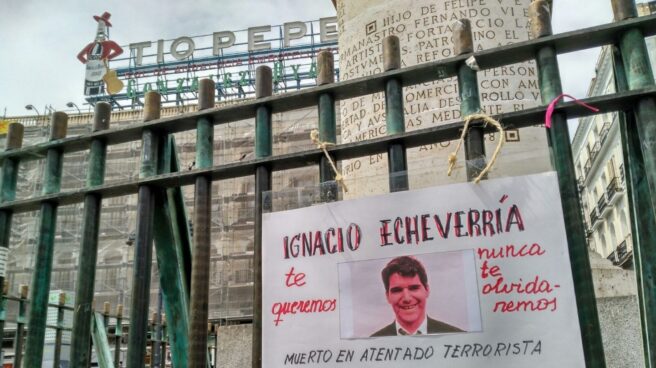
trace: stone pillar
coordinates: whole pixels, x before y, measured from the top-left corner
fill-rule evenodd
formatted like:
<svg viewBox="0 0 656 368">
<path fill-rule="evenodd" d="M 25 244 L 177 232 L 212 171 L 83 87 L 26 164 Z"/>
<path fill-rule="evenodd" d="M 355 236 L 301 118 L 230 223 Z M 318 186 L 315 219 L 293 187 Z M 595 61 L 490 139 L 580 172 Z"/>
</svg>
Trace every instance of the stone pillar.
<svg viewBox="0 0 656 368">
<path fill-rule="evenodd" d="M 465 18 L 471 20 L 475 52 L 528 39 L 528 24 L 527 11 L 530 0 L 337 0 L 340 58 L 340 78 L 346 80 L 383 72 L 382 41 L 384 37 L 393 34 L 400 38 L 403 67 L 453 57 L 452 27 L 457 20 Z M 536 106 L 540 98 L 535 66 L 533 61 L 478 73 L 481 103 L 485 113 L 492 115 Z M 406 132 L 414 130 L 462 120 L 459 108 L 458 86 L 455 78 L 417 86 L 404 86 L 404 99 Z M 544 127 L 532 127 L 519 130 L 511 130 L 506 133 L 507 142 L 497 163 L 489 178 L 527 174 L 551 170 Z M 340 106 L 342 143 L 352 142 L 386 135 L 384 95 L 380 94 L 343 101 Z M 408 155 L 411 188 L 466 181 L 463 154 L 459 159 L 459 165 L 451 178 L 446 175 L 448 154 L 454 150 L 455 144 L 445 142 L 409 150 Z M 383 154 L 343 162 L 343 169 L 349 188 L 345 196 L 350 197 L 387 192 L 387 157 Z M 486 136 L 486 152 L 493 152 L 498 139 L 494 133 Z"/>
</svg>

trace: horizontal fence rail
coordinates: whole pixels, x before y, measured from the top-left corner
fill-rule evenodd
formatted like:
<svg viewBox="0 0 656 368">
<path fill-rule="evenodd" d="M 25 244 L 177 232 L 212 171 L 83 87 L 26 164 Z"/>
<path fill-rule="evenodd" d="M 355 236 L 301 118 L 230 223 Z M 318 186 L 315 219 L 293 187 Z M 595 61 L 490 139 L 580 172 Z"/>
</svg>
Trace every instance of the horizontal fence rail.
<svg viewBox="0 0 656 368">
<path fill-rule="evenodd" d="M 108 198 L 137 193 L 140 185 L 151 185 L 164 188 L 192 185 L 199 174 L 210 174 L 213 180 L 229 179 L 251 175 L 256 166 L 268 165 L 274 170 L 286 170 L 319 163 L 323 154 L 322 150 L 314 149 L 308 151 L 279 155 L 235 163 L 214 166 L 210 169 L 188 171 L 154 176 L 133 181 L 68 191 L 53 195 L 33 197 L 0 204 L 0 210 L 10 210 L 16 213 L 27 212 L 37 210 L 42 201 L 56 201 L 62 206 L 82 202 L 86 194 L 98 193 L 104 198 Z M 406 148 L 410 148 L 457 139 L 461 133 L 463 122 L 461 121 L 390 136 L 385 136 L 368 140 L 328 147 L 328 152 L 337 160 L 357 158 L 366 155 L 386 152 L 389 142 L 405 142 Z M 647 96 L 656 96 L 656 87 L 641 90 L 588 98 L 581 101 L 598 108 L 600 112 L 593 112 L 573 102 L 559 104 L 555 111 L 566 113 L 569 118 L 576 118 L 616 111 L 622 107 L 632 104 Z M 542 123 L 547 108 L 543 106 L 494 116 L 506 129 L 523 128 Z M 484 127 L 486 133 L 496 132 L 495 127 Z M 167 120 L 162 119 L 159 124 L 167 124 Z"/>
</svg>

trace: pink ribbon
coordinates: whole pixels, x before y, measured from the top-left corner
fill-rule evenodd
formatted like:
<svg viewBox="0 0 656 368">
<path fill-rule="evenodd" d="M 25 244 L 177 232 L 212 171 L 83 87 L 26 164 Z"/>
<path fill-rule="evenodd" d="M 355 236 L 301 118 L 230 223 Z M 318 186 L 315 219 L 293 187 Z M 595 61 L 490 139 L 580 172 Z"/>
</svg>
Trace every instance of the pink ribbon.
<svg viewBox="0 0 656 368">
<path fill-rule="evenodd" d="M 574 102 L 595 112 L 599 112 L 599 109 L 592 106 L 586 104 L 571 96 L 567 94 L 561 94 L 551 102 L 548 106 L 546 113 L 545 120 L 545 124 L 546 128 L 551 128 L 552 115 L 558 102 L 565 97 L 571 98 Z"/>
</svg>

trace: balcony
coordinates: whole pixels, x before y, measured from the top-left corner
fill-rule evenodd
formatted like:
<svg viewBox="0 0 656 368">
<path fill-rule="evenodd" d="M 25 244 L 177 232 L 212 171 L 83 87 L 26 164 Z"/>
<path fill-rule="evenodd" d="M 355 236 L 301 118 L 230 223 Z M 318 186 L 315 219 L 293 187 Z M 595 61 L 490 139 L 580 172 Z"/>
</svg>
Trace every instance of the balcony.
<svg viewBox="0 0 656 368">
<path fill-rule="evenodd" d="M 628 249 L 627 241 L 626 239 L 617 246 L 616 250 L 606 258 L 611 261 L 615 266 L 625 267 L 630 265 L 633 257 L 632 251 Z"/>
<path fill-rule="evenodd" d="M 587 178 L 592 165 L 592 162 L 590 158 L 589 157 L 584 166 L 584 176 Z"/>
<path fill-rule="evenodd" d="M 610 205 L 614 204 L 615 202 L 619 197 L 618 193 L 622 193 L 622 188 L 620 184 L 620 180 L 618 177 L 614 177 L 610 182 L 606 189 L 606 198 Z"/>
<path fill-rule="evenodd" d="M 597 204 L 597 208 L 599 216 L 604 216 L 611 208 L 608 204 L 608 202 L 606 198 L 606 193 L 602 193 L 602 194 L 598 200 Z"/>
<path fill-rule="evenodd" d="M 577 186 L 579 193 L 583 191 L 584 187 L 584 180 L 583 176 L 579 176 L 578 178 L 577 176 Z"/>
<path fill-rule="evenodd" d="M 590 220 L 590 224 L 593 229 L 600 223 L 600 219 L 599 215 L 597 211 L 597 207 L 594 207 L 590 213 L 589 216 Z"/>
<path fill-rule="evenodd" d="M 590 155 L 590 159 L 593 163 L 601 149 L 601 144 L 598 140 L 593 146 L 589 153 Z"/>
</svg>

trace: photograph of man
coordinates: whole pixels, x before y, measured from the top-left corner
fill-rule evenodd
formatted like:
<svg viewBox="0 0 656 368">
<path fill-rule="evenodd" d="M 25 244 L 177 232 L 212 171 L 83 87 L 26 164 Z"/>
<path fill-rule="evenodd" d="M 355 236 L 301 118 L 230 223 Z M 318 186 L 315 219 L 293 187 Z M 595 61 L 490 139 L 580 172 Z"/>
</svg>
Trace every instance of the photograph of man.
<svg viewBox="0 0 656 368">
<path fill-rule="evenodd" d="M 444 333 L 465 332 L 459 328 L 432 318 L 426 314 L 426 305 L 430 292 L 427 273 L 424 267 L 416 258 L 409 256 L 400 256 L 389 261 L 381 273 L 382 279 L 385 289 L 385 296 L 395 315 L 394 321 L 371 335 L 370 337 L 412 335 L 422 335 Z"/>
</svg>

